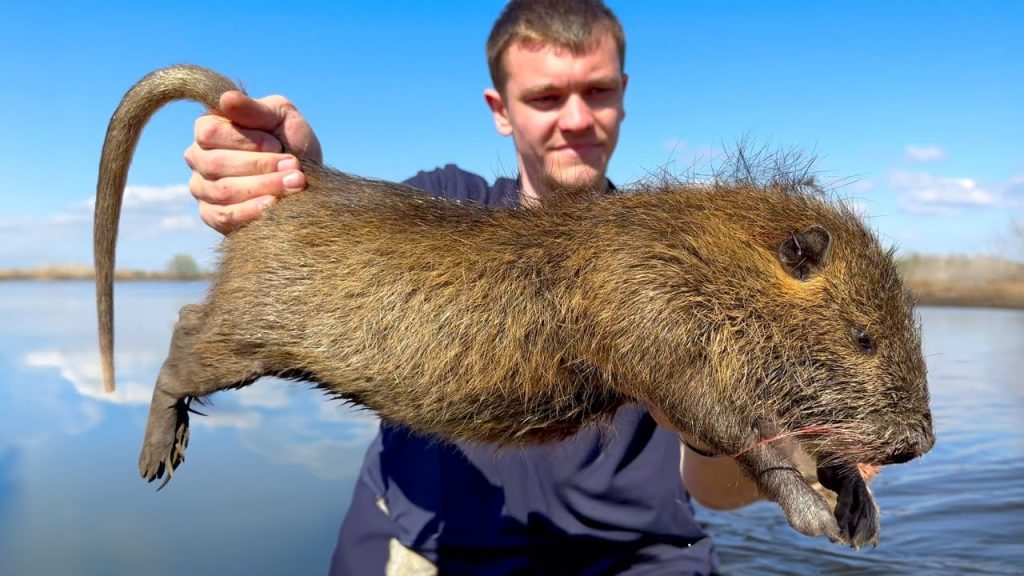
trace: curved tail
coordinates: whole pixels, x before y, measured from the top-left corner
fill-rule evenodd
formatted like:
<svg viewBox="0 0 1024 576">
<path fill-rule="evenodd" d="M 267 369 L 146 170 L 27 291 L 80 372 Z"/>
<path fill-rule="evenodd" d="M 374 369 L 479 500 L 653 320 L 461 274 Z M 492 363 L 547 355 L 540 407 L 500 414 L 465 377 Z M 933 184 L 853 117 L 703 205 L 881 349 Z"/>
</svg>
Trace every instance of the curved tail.
<svg viewBox="0 0 1024 576">
<path fill-rule="evenodd" d="M 180 100 L 197 101 L 212 110 L 219 110 L 219 96 L 226 91 L 238 89 L 232 81 L 213 71 L 193 65 L 177 65 L 152 72 L 135 84 L 126 94 L 109 122 L 100 160 L 94 218 L 94 260 L 100 348 L 105 392 L 114 391 L 113 350 L 113 282 L 117 233 L 124 190 L 132 156 L 142 131 L 151 116 L 165 104 Z"/>
</svg>

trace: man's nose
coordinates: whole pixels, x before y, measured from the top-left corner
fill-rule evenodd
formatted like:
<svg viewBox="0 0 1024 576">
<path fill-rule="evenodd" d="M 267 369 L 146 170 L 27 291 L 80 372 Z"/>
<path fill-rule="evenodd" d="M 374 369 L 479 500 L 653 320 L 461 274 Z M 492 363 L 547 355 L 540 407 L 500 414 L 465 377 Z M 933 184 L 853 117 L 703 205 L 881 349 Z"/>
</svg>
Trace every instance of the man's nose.
<svg viewBox="0 0 1024 576">
<path fill-rule="evenodd" d="M 577 94 L 573 94 L 566 101 L 562 109 L 559 121 L 559 128 L 564 131 L 577 132 L 588 130 L 594 125 L 594 116 L 591 108 L 584 98 Z"/>
</svg>

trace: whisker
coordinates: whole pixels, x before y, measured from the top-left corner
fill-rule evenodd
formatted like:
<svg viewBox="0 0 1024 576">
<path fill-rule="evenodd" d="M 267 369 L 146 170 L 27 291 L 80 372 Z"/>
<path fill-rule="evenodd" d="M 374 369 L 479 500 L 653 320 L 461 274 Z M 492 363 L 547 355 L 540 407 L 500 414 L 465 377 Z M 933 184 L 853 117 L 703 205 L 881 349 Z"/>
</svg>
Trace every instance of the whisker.
<svg viewBox="0 0 1024 576">
<path fill-rule="evenodd" d="M 731 456 L 735 458 L 747 452 L 756 448 L 782 439 L 810 435 L 818 435 L 827 432 L 835 431 L 835 427 L 830 425 L 819 425 L 815 426 L 808 426 L 783 432 L 761 440 L 742 450 Z"/>
</svg>

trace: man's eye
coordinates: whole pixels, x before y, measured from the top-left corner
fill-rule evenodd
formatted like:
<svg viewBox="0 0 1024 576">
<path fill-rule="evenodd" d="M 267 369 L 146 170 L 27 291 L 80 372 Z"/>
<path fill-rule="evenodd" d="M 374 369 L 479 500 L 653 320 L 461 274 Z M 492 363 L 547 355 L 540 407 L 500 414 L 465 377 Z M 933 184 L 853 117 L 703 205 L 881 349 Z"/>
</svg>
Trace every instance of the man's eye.
<svg viewBox="0 0 1024 576">
<path fill-rule="evenodd" d="M 558 95 L 538 95 L 540 96 L 535 96 L 529 99 L 529 102 L 534 105 L 549 105 L 557 103 L 559 99 Z"/>
</svg>

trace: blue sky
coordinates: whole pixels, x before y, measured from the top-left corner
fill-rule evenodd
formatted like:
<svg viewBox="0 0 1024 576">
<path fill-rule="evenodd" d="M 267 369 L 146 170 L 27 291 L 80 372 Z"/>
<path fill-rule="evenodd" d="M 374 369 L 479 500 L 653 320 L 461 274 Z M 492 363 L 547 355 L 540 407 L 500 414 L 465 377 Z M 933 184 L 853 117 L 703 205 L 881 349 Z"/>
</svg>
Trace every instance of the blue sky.
<svg viewBox="0 0 1024 576">
<path fill-rule="evenodd" d="M 620 185 L 661 168 L 683 173 L 744 139 L 774 147 L 814 152 L 823 179 L 849 181 L 838 193 L 857 202 L 886 241 L 905 251 L 978 253 L 996 251 L 1014 219 L 1024 219 L 1024 33 L 1024 2 L 632 2 L 612 1 L 627 33 L 627 120 L 609 173 Z M 422 169 L 454 162 L 489 178 L 516 170 L 512 144 L 495 133 L 480 92 L 489 84 L 482 45 L 502 2 L 386 2 L 364 3 L 263 2 L 89 3 L 0 3 L 0 105 L 7 137 L 0 139 L 0 169 L 7 177 L 0 214 L 0 268 L 91 262 L 91 207 L 99 150 L 108 117 L 127 88 L 147 71 L 181 61 L 209 66 L 241 81 L 252 95 L 285 94 L 296 102 L 318 132 L 328 162 L 349 173 L 400 180 Z M 123 218 L 119 264 L 158 269 L 176 252 L 187 252 L 208 263 L 219 235 L 204 228 L 185 189 L 189 174 L 182 160 L 199 106 L 179 103 L 159 113 L 143 137 L 129 181 L 132 188 Z"/>
</svg>

